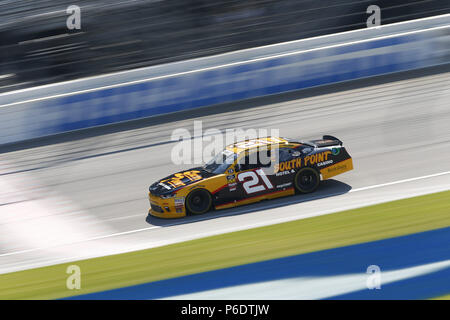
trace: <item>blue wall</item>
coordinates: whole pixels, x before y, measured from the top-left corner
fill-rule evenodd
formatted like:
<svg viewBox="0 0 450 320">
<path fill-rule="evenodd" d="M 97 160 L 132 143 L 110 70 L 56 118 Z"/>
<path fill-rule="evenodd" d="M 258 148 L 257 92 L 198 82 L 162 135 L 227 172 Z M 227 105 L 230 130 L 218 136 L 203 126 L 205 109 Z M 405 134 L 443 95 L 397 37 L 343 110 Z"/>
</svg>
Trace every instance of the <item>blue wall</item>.
<svg viewBox="0 0 450 320">
<path fill-rule="evenodd" d="M 397 36 L 384 39 L 372 40 L 285 54 L 168 75 L 131 83 L 34 100 L 0 109 L 0 117 L 5 120 L 0 124 L 0 144 L 40 137 L 69 131 L 159 115 L 222 103 L 257 97 L 389 73 L 420 68 L 441 63 L 443 58 L 430 45 L 443 35 L 441 29 L 414 34 Z"/>
<path fill-rule="evenodd" d="M 345 81 L 448 63 L 450 59 L 447 53 L 450 49 L 450 44 L 446 39 L 446 28 L 436 28 L 412 33 L 365 40 L 363 34 L 347 43 L 339 43 L 339 34 L 335 40 L 330 39 L 334 45 L 327 47 L 325 42 L 320 47 L 302 51 L 300 44 L 295 50 L 276 55 L 264 54 L 264 48 L 256 48 L 254 55 L 251 50 L 242 58 L 227 64 L 226 59 L 222 61 L 220 56 L 208 58 L 209 65 L 197 69 L 194 61 L 190 67 L 187 61 L 183 62 L 183 69 L 178 69 L 171 64 L 158 67 L 159 72 L 153 76 L 149 68 L 147 78 L 132 82 L 119 82 L 114 85 L 101 88 L 107 79 L 81 90 L 83 81 L 92 81 L 86 78 L 60 91 L 64 84 L 58 84 L 59 90 L 46 92 L 44 87 L 37 96 L 24 97 L 16 101 L 10 97 L 0 108 L 0 145 L 75 130 L 159 115 L 206 106 L 215 107 L 216 104 L 280 93 Z M 384 31 L 367 29 L 372 38 L 377 31 L 381 37 Z"/>
</svg>

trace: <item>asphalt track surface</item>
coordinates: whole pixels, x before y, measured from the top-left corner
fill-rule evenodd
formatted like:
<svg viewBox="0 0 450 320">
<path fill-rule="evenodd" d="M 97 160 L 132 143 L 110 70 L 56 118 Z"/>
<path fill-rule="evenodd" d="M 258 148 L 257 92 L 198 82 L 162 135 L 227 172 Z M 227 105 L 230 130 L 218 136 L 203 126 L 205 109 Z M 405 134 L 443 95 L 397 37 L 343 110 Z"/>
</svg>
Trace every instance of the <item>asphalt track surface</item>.
<svg viewBox="0 0 450 320">
<path fill-rule="evenodd" d="M 153 247 L 200 237 L 325 214 L 356 207 L 450 189 L 450 67 L 448 66 L 374 78 L 309 90 L 257 99 L 205 109 L 70 133 L 0 148 L 0 273 L 8 272 L 79 259 Z M 281 136 L 306 139 L 318 138 L 325 134 L 332 134 L 343 140 L 354 160 L 354 170 L 325 182 L 316 194 L 289 197 L 178 220 L 147 219 L 148 202 L 147 195 L 149 183 L 192 165 L 177 166 L 171 162 L 171 151 L 176 142 L 170 141 L 173 130 L 179 128 L 192 130 L 194 120 L 203 120 L 203 129 L 279 129 Z"/>
</svg>

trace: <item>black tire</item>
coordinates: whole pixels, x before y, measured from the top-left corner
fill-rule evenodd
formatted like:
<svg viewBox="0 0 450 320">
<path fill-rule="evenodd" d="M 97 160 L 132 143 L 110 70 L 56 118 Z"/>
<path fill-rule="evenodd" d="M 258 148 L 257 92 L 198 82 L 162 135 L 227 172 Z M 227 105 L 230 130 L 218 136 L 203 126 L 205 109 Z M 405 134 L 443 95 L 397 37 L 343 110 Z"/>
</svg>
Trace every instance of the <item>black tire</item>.
<svg viewBox="0 0 450 320">
<path fill-rule="evenodd" d="M 294 181 L 294 185 L 296 190 L 300 193 L 310 193 L 316 191 L 320 183 L 320 176 L 316 169 L 311 168 L 307 167 L 299 170 L 295 176 Z"/>
<path fill-rule="evenodd" d="M 190 213 L 195 215 L 199 214 L 203 214 L 207 212 L 211 209 L 212 203 L 212 199 L 211 195 L 207 190 L 203 189 L 197 189 L 188 194 L 185 204 L 186 206 L 186 210 Z"/>
</svg>

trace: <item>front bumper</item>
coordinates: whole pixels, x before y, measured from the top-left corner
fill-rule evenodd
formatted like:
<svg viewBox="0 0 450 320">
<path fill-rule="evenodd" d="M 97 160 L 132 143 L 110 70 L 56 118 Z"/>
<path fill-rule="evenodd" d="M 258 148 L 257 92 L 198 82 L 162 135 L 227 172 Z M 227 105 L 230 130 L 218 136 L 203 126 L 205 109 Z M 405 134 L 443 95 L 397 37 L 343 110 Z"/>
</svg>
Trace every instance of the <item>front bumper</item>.
<svg viewBox="0 0 450 320">
<path fill-rule="evenodd" d="M 150 208 L 148 212 L 149 215 L 154 216 L 160 218 L 179 218 L 184 217 L 187 215 L 184 213 L 170 213 L 164 212 L 166 213 L 161 213 L 154 211 Z"/>
<path fill-rule="evenodd" d="M 147 214 L 160 218 L 180 218 L 186 216 L 186 211 L 184 205 L 184 198 L 175 198 L 163 199 L 157 196 L 149 194 L 150 208 Z M 175 205 L 175 199 L 177 199 L 177 205 Z"/>
</svg>

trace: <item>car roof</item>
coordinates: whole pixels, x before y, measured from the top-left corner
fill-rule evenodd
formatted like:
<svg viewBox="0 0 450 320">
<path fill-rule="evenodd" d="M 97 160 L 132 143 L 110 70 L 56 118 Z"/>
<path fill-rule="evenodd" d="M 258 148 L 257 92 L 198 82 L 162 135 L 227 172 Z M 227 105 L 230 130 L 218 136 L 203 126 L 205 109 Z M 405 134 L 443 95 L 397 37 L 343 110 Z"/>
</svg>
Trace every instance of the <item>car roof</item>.
<svg viewBox="0 0 450 320">
<path fill-rule="evenodd" d="M 261 148 L 266 146 L 270 146 L 277 145 L 280 147 L 294 147 L 300 144 L 296 142 L 290 142 L 288 139 L 279 137 L 271 136 L 266 137 L 261 137 L 252 139 L 248 139 L 243 141 L 237 142 L 226 147 L 226 150 L 231 151 L 237 154 L 249 150 Z"/>
</svg>

